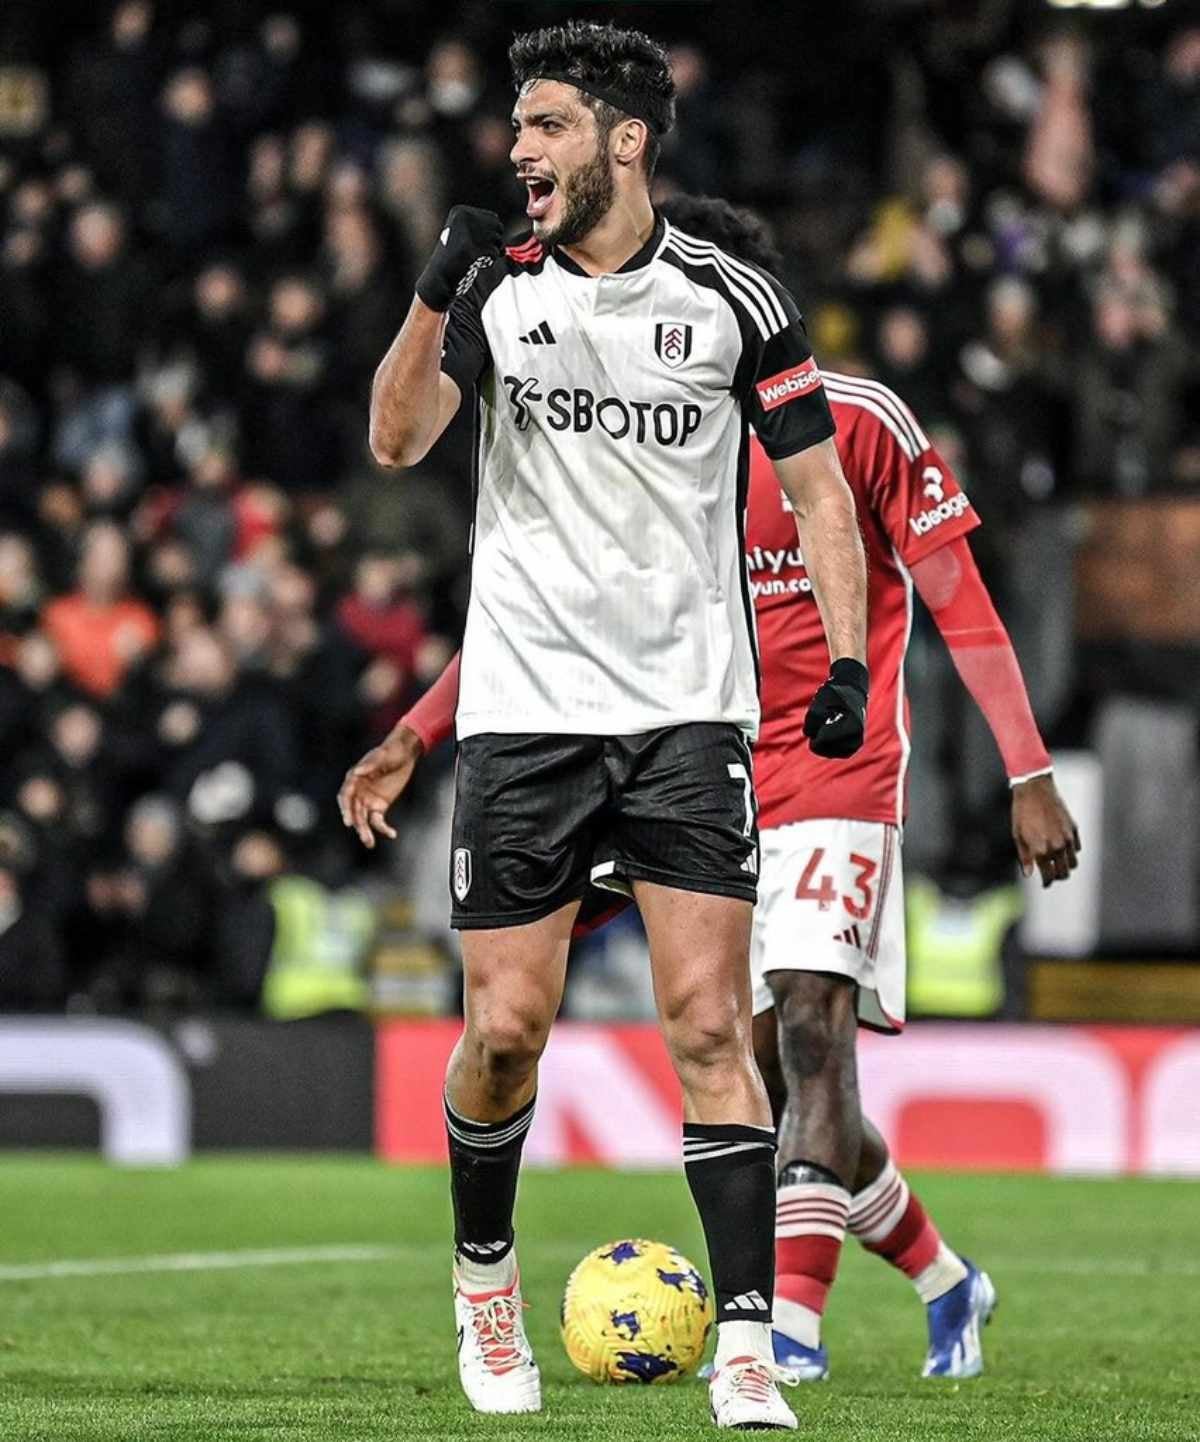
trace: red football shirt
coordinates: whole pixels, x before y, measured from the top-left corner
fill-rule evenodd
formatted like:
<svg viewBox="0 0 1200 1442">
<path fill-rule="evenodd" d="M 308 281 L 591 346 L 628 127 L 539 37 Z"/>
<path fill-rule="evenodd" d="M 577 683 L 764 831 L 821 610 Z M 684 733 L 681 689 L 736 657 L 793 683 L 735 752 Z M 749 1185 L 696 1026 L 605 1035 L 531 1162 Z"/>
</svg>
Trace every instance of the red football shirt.
<svg viewBox="0 0 1200 1442">
<path fill-rule="evenodd" d="M 768 458 L 756 442 L 752 449 L 747 525 L 747 554 L 751 592 L 755 605 L 762 676 L 762 724 L 754 756 L 760 826 L 770 827 L 811 818 L 845 818 L 901 824 L 904 812 L 909 739 L 903 668 L 912 619 L 912 583 L 908 567 L 979 524 L 979 518 L 946 462 L 930 444 L 913 414 L 894 392 L 877 382 L 826 372 L 823 380 L 837 425 L 836 445 L 859 512 L 868 569 L 868 661 L 871 685 L 864 747 L 845 761 L 820 758 L 811 751 L 802 731 L 807 704 L 828 674 L 829 657 L 825 635 L 800 552 L 793 515 Z"/>
</svg>

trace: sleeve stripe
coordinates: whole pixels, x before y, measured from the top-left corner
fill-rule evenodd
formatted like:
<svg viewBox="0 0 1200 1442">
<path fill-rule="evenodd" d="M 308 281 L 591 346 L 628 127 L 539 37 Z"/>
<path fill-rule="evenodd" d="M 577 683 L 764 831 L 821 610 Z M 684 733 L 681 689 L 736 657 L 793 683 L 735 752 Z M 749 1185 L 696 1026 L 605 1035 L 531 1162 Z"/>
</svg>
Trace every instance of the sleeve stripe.
<svg viewBox="0 0 1200 1442">
<path fill-rule="evenodd" d="M 904 400 L 893 390 L 882 383 L 866 377 L 858 383 L 864 387 L 877 393 L 884 402 L 911 431 L 919 452 L 929 449 L 931 444 L 918 422 L 914 413 Z"/>
<path fill-rule="evenodd" d="M 879 382 L 865 378 L 848 376 L 840 373 L 824 372 L 826 381 L 852 395 L 869 395 L 890 414 L 896 424 L 891 427 L 895 435 L 897 426 L 904 431 L 915 453 L 910 459 L 930 448 L 930 442 L 923 432 L 912 411 L 893 390 Z"/>
<path fill-rule="evenodd" d="M 752 271 L 753 283 L 716 247 L 704 246 L 673 231 L 668 244 L 683 259 L 691 264 L 712 265 L 724 279 L 732 292 L 740 298 L 752 315 L 762 338 L 766 340 L 788 327 L 788 319 L 777 299 Z"/>
<path fill-rule="evenodd" d="M 828 373 L 824 373 L 823 377 L 828 398 L 833 401 L 857 406 L 873 415 L 891 432 L 907 459 L 911 462 L 915 461 L 919 453 L 914 447 L 909 437 L 897 424 L 893 417 L 873 398 L 867 395 L 847 391 L 840 385 L 832 382 Z"/>
<path fill-rule="evenodd" d="M 728 271 L 741 277 L 748 288 L 762 297 L 769 314 L 775 317 L 780 328 L 786 328 L 789 323 L 789 317 L 768 279 L 743 260 L 723 250 L 713 242 L 700 240 L 694 237 L 675 231 L 682 243 L 702 252 L 711 252 L 717 262 Z"/>
<path fill-rule="evenodd" d="M 765 307 L 767 315 L 777 321 L 777 329 L 785 329 L 789 323 L 789 316 L 768 281 L 745 262 L 727 253 L 711 242 L 702 241 L 675 230 L 672 235 L 684 247 L 692 249 L 696 254 L 710 256 L 726 274 L 739 276 L 747 290 L 759 297 Z"/>
<path fill-rule="evenodd" d="M 753 321 L 762 340 L 767 341 L 773 333 L 766 316 L 755 298 L 742 288 L 739 282 L 720 268 L 713 256 L 695 254 L 676 244 L 676 237 L 674 233 L 664 248 L 676 255 L 687 264 L 693 266 L 710 266 L 718 272 L 731 293 L 742 305 Z"/>
</svg>

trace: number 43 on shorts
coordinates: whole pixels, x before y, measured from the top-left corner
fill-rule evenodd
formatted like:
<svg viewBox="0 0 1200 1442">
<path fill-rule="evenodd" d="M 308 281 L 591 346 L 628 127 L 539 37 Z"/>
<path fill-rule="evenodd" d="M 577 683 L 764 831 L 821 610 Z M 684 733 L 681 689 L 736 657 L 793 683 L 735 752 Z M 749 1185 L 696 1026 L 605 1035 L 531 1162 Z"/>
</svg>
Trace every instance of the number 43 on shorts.
<svg viewBox="0 0 1200 1442">
<path fill-rule="evenodd" d="M 838 899 L 838 892 L 832 875 L 827 871 L 817 874 L 824 862 L 827 850 L 823 847 L 814 847 L 803 869 L 795 893 L 796 899 L 816 901 L 820 910 L 828 911 Z M 869 915 L 874 897 L 872 882 L 879 867 L 875 860 L 857 853 L 850 853 L 848 860 L 857 873 L 854 882 L 855 895 L 843 894 L 841 899 L 848 915 L 855 920 L 864 920 Z"/>
</svg>

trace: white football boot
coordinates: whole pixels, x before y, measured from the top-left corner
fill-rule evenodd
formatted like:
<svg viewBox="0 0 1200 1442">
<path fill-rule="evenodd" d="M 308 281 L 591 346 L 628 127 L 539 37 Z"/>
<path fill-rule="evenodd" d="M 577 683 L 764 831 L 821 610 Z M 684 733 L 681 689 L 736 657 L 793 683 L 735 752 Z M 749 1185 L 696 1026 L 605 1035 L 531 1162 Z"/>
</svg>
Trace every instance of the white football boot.
<svg viewBox="0 0 1200 1442">
<path fill-rule="evenodd" d="M 538 1412 L 541 1408 L 540 1374 L 524 1330 L 519 1275 L 504 1288 L 476 1293 L 465 1292 L 457 1265 L 454 1270 L 454 1303 L 458 1340 L 458 1363 L 461 1385 L 472 1407 L 480 1413 L 505 1414 Z"/>
<path fill-rule="evenodd" d="M 798 1426 L 797 1419 L 778 1389 L 781 1381 L 793 1386 L 797 1379 L 785 1370 L 757 1357 L 741 1356 L 731 1359 L 712 1375 L 709 1385 L 712 1419 L 717 1427 L 740 1430 L 795 1430 Z"/>
</svg>

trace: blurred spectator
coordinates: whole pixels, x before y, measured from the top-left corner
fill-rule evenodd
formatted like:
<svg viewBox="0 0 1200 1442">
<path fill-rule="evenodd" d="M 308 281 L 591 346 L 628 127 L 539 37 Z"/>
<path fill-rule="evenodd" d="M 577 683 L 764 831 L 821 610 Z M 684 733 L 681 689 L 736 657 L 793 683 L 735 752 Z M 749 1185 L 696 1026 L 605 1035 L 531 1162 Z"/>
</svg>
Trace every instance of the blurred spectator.
<svg viewBox="0 0 1200 1442">
<path fill-rule="evenodd" d="M 135 210 L 147 197 L 151 179 L 156 129 L 154 109 L 158 56 L 153 30 L 155 15 L 152 0 L 126 0 L 113 6 L 107 32 L 82 38 L 76 47 L 62 93 L 73 130 L 106 189 Z"/>
<path fill-rule="evenodd" d="M 0 533 L 0 659 L 7 663 L 15 657 L 20 641 L 36 625 L 43 598 L 35 551 L 27 538 L 20 534 Z"/>
<path fill-rule="evenodd" d="M 214 957 L 216 983 L 221 999 L 228 1005 L 256 1008 L 270 961 L 276 933 L 276 915 L 270 899 L 270 883 L 286 869 L 285 853 L 276 835 L 265 831 L 250 831 L 239 837 L 233 846 L 217 897 Z"/>
<path fill-rule="evenodd" d="M 54 643 L 66 676 L 91 694 L 104 698 L 115 692 L 127 670 L 157 642 L 158 624 L 149 607 L 129 594 L 129 545 L 122 531 L 112 522 L 98 521 L 91 524 L 84 535 L 77 576 L 77 590 L 47 603 L 41 621 Z"/>
<path fill-rule="evenodd" d="M 272 806 L 298 781 L 299 765 L 296 725 L 273 678 L 239 670 L 227 640 L 207 625 L 184 630 L 164 660 L 154 680 L 153 729 L 160 751 L 160 771 L 167 793 L 187 806 L 192 817 L 205 825 L 218 826 L 255 814 L 270 814 Z"/>
<path fill-rule="evenodd" d="M 27 519 L 33 511 L 34 465 L 39 437 L 38 414 L 32 399 L 15 381 L 0 379 L 0 507 L 7 518 Z"/>
<path fill-rule="evenodd" d="M 92 912 L 108 934 L 107 955 L 90 983 L 93 999 L 102 1009 L 193 1004 L 203 996 L 202 986 L 211 965 L 212 934 L 206 922 L 213 912 L 213 879 L 203 856 L 189 844 L 177 806 L 165 797 L 150 795 L 140 798 L 130 810 L 124 833 L 124 854 L 114 868 L 94 870 L 87 878 L 87 895 Z"/>
<path fill-rule="evenodd" d="M 356 566 L 353 590 L 337 606 L 337 622 L 345 634 L 372 659 L 360 683 L 360 694 L 372 709 L 372 731 L 382 735 L 395 723 L 414 678 L 417 654 L 426 632 L 424 615 L 407 594 L 407 587 L 420 574 L 420 561 L 414 554 L 404 558 L 368 553 Z"/>
<path fill-rule="evenodd" d="M 180 265 L 203 255 L 204 249 L 226 238 L 235 213 L 238 176 L 231 140 L 218 109 L 210 75 L 194 65 L 174 73 L 167 82 L 161 96 L 161 179 L 156 211 L 157 228 Z"/>
<path fill-rule="evenodd" d="M 1013 520 L 1030 500 L 1045 501 L 1052 495 L 1057 483 L 1055 460 L 1059 452 L 1061 401 L 1050 379 L 1047 360 L 1038 332 L 1038 299 L 1032 287 L 1022 279 L 1007 277 L 992 282 L 986 293 L 985 330 L 962 346 L 954 392 L 969 440 L 976 481 L 971 493 L 984 517 L 997 526 Z"/>
<path fill-rule="evenodd" d="M 273 618 L 270 658 L 270 673 L 284 689 L 290 715 L 297 729 L 304 761 L 298 784 L 317 806 L 324 804 L 368 737 L 367 719 L 379 706 L 364 670 L 365 654 L 339 626 L 318 615 L 316 587 L 311 577 L 296 566 L 277 567 L 270 579 L 270 601 Z M 395 695 L 393 671 L 386 676 L 385 699 Z"/>
<path fill-rule="evenodd" d="M 1148 159 L 1155 170 L 1162 171 L 1179 162 L 1189 162 L 1194 166 L 1200 159 L 1200 24 L 1193 24 L 1176 31 L 1166 49 L 1162 71 L 1147 88 L 1147 121 L 1144 132 Z"/>
<path fill-rule="evenodd" d="M 5 319 L 0 331 L 0 374 L 10 378 L 7 384 L 19 384 L 36 393 L 44 391 L 50 332 L 48 298 L 49 288 L 47 242 L 39 230 L 15 226 L 0 235 L 0 314 Z"/>
<path fill-rule="evenodd" d="M 234 404 L 241 390 L 241 370 L 252 326 L 249 294 L 243 273 L 233 261 L 208 262 L 196 275 L 191 291 L 191 313 L 184 318 L 186 342 L 210 398 L 225 404 Z"/>
<path fill-rule="evenodd" d="M 378 227 L 370 213 L 361 206 L 332 208 L 327 214 L 325 229 L 325 257 L 329 298 L 330 382 L 337 394 L 352 401 L 351 419 L 361 427 L 367 410 L 373 373 L 399 327 L 405 307 L 400 287 L 395 282 L 396 267 L 388 265 Z"/>
<path fill-rule="evenodd" d="M 1044 83 L 1040 107 L 1030 131 L 1025 163 L 1026 178 L 1037 193 L 1055 209 L 1069 212 L 1079 205 L 1090 189 L 1094 159 L 1090 116 L 1086 96 L 1088 56 L 1085 43 L 1079 34 L 1063 33 L 1048 41 L 1044 48 Z"/>
<path fill-rule="evenodd" d="M 1187 358 L 1170 328 L 1165 297 L 1154 277 L 1147 275 L 1132 283 L 1107 275 L 1097 287 L 1092 310 L 1092 337 L 1077 370 L 1075 396 L 1078 420 L 1074 470 L 1079 481 L 1096 491 L 1138 496 L 1171 480 L 1171 458 L 1181 425 L 1180 397 Z"/>
<path fill-rule="evenodd" d="M 38 909 L 29 907 L 20 878 L 10 866 L 0 865 L 0 1012 L 52 1012 L 64 1006 L 68 992 L 68 979 L 63 939 L 50 917 Z"/>
<path fill-rule="evenodd" d="M 327 377 L 328 351 L 321 329 L 325 319 L 325 298 L 317 282 L 305 275 L 288 275 L 275 282 L 270 293 L 267 326 L 252 338 L 247 353 L 248 391 L 244 430 L 249 469 L 290 492 L 312 492 L 329 488 L 335 478 L 335 440 L 329 417 L 317 401 Z"/>
<path fill-rule="evenodd" d="M 150 280 L 146 265 L 130 248 L 125 222 L 115 205 L 106 203 L 89 203 L 70 221 L 70 255 L 56 286 L 55 346 L 58 358 L 81 387 L 125 385 L 132 381 L 140 345 L 152 316 L 147 302 Z"/>
</svg>

